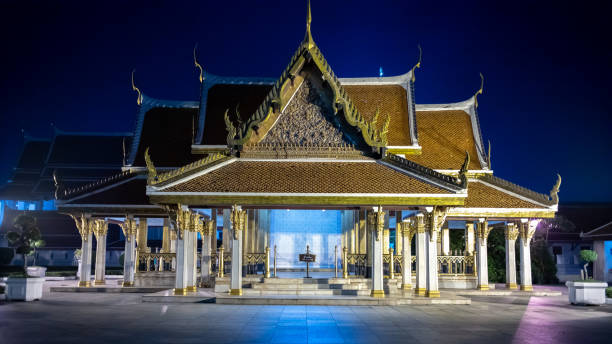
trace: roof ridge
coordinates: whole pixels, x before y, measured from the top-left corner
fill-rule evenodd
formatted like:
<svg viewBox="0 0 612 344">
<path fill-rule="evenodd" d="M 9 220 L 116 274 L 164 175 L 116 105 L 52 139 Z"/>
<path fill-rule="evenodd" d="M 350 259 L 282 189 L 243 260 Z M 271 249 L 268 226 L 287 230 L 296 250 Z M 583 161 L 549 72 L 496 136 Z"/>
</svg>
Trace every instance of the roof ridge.
<svg viewBox="0 0 612 344">
<path fill-rule="evenodd" d="M 548 195 L 536 192 L 532 190 L 496 176 L 490 174 L 486 174 L 478 177 L 477 179 L 485 181 L 499 187 L 504 188 L 519 195 L 526 197 L 538 202 L 551 206 L 557 204 L 553 198 Z"/>
<path fill-rule="evenodd" d="M 216 163 L 225 158 L 230 158 L 226 154 L 220 153 L 211 154 L 203 158 L 183 166 L 164 173 L 158 174 L 149 156 L 147 150 L 145 158 L 148 171 L 148 185 L 156 185 L 164 183 L 172 179 L 176 179 L 176 177 L 182 177 L 202 168 Z"/>
<path fill-rule="evenodd" d="M 142 174 L 142 172 L 138 172 L 129 170 L 126 170 L 118 173 L 98 180 L 78 187 L 67 189 L 62 190 L 60 181 L 54 176 L 54 180 L 56 189 L 56 199 L 61 199 L 63 200 L 68 199 L 69 196 L 72 197 L 78 196 L 97 188 L 111 184 L 115 182 L 124 180 L 130 177 Z M 62 197 L 57 197 L 58 195 Z"/>
<path fill-rule="evenodd" d="M 381 160 L 416 174 L 423 177 L 435 179 L 439 183 L 455 191 L 460 191 L 465 189 L 460 180 L 456 177 L 441 173 L 423 165 L 417 163 L 395 154 L 388 154 Z"/>
</svg>

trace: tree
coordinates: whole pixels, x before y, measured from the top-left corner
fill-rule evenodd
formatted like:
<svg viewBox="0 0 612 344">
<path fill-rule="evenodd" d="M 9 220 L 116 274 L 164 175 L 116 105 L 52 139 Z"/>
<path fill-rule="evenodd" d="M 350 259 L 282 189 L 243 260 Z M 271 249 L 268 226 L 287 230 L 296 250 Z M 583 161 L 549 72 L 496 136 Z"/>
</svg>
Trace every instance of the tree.
<svg viewBox="0 0 612 344">
<path fill-rule="evenodd" d="M 36 248 L 44 246 L 44 241 L 42 240 L 42 236 L 37 224 L 36 218 L 29 215 L 22 214 L 15 218 L 14 225 L 15 231 L 11 231 L 6 234 L 6 237 L 10 245 L 16 248 L 16 253 L 22 255 L 24 260 L 24 273 L 26 273 L 27 267 L 27 256 L 31 255 L 35 252 Z"/>
<path fill-rule="evenodd" d="M 589 279 L 587 267 L 590 262 L 592 262 L 596 261 L 598 256 L 596 252 L 592 250 L 582 250 L 581 249 L 580 254 L 581 259 L 585 262 L 584 267 L 584 271 L 585 279 Z"/>
<path fill-rule="evenodd" d="M 556 214 L 554 218 L 543 219 L 538 226 L 539 232 L 543 234 L 543 238 L 547 243 L 548 239 L 549 232 L 556 232 L 567 233 L 574 232 L 576 228 L 575 224 L 571 221 L 562 215 Z"/>
</svg>

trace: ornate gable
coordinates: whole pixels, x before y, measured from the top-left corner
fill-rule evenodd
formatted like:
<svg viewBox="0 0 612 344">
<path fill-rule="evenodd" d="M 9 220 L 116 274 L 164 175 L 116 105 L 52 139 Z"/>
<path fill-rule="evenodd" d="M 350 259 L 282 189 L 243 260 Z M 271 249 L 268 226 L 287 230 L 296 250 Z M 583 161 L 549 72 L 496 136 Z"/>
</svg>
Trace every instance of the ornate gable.
<svg viewBox="0 0 612 344">
<path fill-rule="evenodd" d="M 264 145 L 315 146 L 353 146 L 369 154 L 376 152 L 387 145 L 387 134 L 389 123 L 388 115 L 382 126 L 377 125 L 379 114 L 368 116 L 373 119 L 369 121 L 361 115 L 313 40 L 310 31 L 310 6 L 308 12 L 307 30 L 304 40 L 291 59 L 290 62 L 257 110 L 245 121 L 240 120 L 238 114 L 230 114 L 229 108 L 224 115 L 228 133 L 227 140 L 229 147 L 241 151 L 244 146 Z"/>
</svg>

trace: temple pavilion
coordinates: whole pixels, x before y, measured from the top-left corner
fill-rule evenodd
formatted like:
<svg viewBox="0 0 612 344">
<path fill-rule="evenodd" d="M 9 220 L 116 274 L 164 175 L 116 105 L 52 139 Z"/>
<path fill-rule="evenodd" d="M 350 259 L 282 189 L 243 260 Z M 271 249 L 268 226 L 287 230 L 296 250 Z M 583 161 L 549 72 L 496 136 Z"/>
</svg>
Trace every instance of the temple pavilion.
<svg viewBox="0 0 612 344">
<path fill-rule="evenodd" d="M 316 261 L 326 261 L 331 278 L 345 285 L 355 282 L 356 295 L 378 297 L 405 292 L 431 298 L 440 297 L 440 288 L 470 288 L 487 290 L 487 238 L 492 229 L 506 232 L 506 284 L 509 289 L 531 290 L 530 242 L 540 219 L 553 217 L 557 209 L 560 176 L 549 194 L 540 194 L 495 176 L 479 125 L 477 96 L 482 93 L 482 87 L 466 101 L 444 104 L 417 104 L 415 97 L 415 73 L 421 61 L 403 75 L 388 77 L 342 78 L 336 76 L 312 37 L 309 5 L 306 34 L 278 78 L 249 78 L 217 76 L 203 70 L 194 51 L 194 62 L 201 86 L 199 101 L 158 100 L 147 96 L 133 83 L 138 107 L 134 134 L 124 142 L 123 165 L 117 173 L 87 184 L 69 188 L 58 174 L 55 179 L 58 212 L 72 216 L 83 241 L 79 287 L 104 283 L 106 239 L 109 223 L 119 224 L 125 237 L 123 287 L 165 285 L 177 295 L 186 295 L 204 286 L 232 296 L 258 292 L 254 286 L 283 278 L 275 263 L 290 241 L 271 241 L 274 216 L 280 212 L 337 212 L 339 229 L 336 241 L 306 242 Z M 163 221 L 163 245 L 158 251 L 147 247 L 147 221 Z M 461 249 L 452 249 L 450 231 L 462 231 Z M 94 235 L 96 239 L 95 277 L 90 276 Z M 521 254 L 517 267 L 515 250 L 517 245 Z M 223 222 L 221 233 L 217 234 L 217 223 Z M 305 245 L 294 252 L 306 253 Z"/>
</svg>

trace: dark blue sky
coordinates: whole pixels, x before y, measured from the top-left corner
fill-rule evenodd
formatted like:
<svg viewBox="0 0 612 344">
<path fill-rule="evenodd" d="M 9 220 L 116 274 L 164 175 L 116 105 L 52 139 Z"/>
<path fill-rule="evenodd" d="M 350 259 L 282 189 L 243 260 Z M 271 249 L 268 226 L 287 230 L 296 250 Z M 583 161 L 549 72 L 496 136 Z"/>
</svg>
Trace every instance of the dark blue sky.
<svg viewBox="0 0 612 344">
<path fill-rule="evenodd" d="M 479 112 L 484 139 L 492 141 L 492 164 L 496 175 L 540 192 L 549 192 L 558 171 L 562 176 L 561 201 L 611 201 L 612 144 L 610 140 L 612 97 L 609 84 L 612 79 L 609 14 L 611 6 L 587 1 L 564 3 L 497 2 L 338 1 L 313 0 L 313 37 L 339 77 L 376 76 L 381 65 L 386 75 L 406 73 L 417 60 L 417 43 L 424 47 L 423 63 L 416 76 L 416 103 L 441 103 L 465 100 L 479 87 L 479 71 L 485 75 L 485 91 L 479 98 Z M 227 1 L 177 3 L 168 1 L 109 2 L 93 7 L 81 2 L 41 2 L 3 1 L 0 7 L 0 33 L 2 45 L 0 83 L 0 176 L 4 181 L 14 166 L 22 140 L 21 129 L 31 136 L 48 137 L 52 135 L 51 122 L 64 131 L 132 131 L 135 119 L 136 97 L 130 86 L 130 70 L 135 67 L 137 83 L 143 92 L 155 98 L 198 100 L 199 84 L 192 60 L 192 48 L 199 42 L 200 63 L 210 72 L 221 75 L 278 77 L 302 39 L 305 28 L 305 1 Z"/>
</svg>

